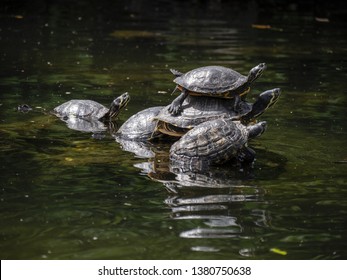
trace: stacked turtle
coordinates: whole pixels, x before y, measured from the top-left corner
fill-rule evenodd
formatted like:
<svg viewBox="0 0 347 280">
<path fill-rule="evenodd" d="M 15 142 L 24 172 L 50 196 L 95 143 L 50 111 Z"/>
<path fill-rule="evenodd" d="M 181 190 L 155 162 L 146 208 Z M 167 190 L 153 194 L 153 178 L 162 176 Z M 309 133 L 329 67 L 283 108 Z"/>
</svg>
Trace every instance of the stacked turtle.
<svg viewBox="0 0 347 280">
<path fill-rule="evenodd" d="M 117 142 L 128 141 L 144 142 L 162 138 L 174 138 L 176 142 L 170 148 L 170 160 L 173 165 L 185 166 L 191 169 L 204 169 L 214 164 L 221 164 L 232 158 L 236 158 L 241 161 L 253 162 L 255 153 L 247 145 L 248 140 L 262 134 L 266 128 L 266 122 L 253 123 L 255 119 L 276 102 L 280 95 L 280 89 L 276 88 L 261 93 L 253 104 L 247 103 L 245 98 L 250 89 L 251 84 L 261 75 L 266 68 L 265 63 L 261 63 L 250 70 L 248 76 L 244 76 L 234 70 L 220 66 L 210 66 L 194 69 L 184 74 L 176 70 L 170 70 L 176 77 L 174 81 L 181 92 L 168 106 L 151 107 L 139 112 L 131 117 L 120 127 L 115 135 Z M 126 106 L 130 98 L 128 93 L 124 93 L 113 101 L 109 109 L 98 103 L 90 100 L 71 100 L 53 109 L 53 113 L 64 120 L 76 119 L 86 121 L 96 120 L 97 121 L 106 122 L 117 116 L 121 109 Z"/>
<path fill-rule="evenodd" d="M 262 134 L 266 127 L 266 121 L 250 125 L 253 121 L 278 100 L 280 93 L 280 89 L 273 89 L 261 93 L 254 104 L 250 104 L 245 101 L 245 96 L 249 92 L 251 84 L 259 77 L 266 68 L 266 63 L 262 63 L 250 70 L 248 76 L 244 76 L 234 70 L 219 66 L 208 66 L 195 69 L 184 74 L 176 70 L 170 70 L 176 77 L 174 81 L 181 93 L 169 106 L 152 107 L 139 112 L 127 120 L 120 128 L 116 134 L 118 141 L 126 140 L 147 141 L 167 136 L 174 137 L 176 141 L 170 149 L 170 158 L 173 165 L 179 165 L 206 168 L 211 165 L 223 163 L 228 160 L 235 157 L 242 161 L 252 162 L 254 158 L 254 152 L 247 145 L 248 140 Z M 233 102 L 224 102 L 229 98 Z"/>
</svg>

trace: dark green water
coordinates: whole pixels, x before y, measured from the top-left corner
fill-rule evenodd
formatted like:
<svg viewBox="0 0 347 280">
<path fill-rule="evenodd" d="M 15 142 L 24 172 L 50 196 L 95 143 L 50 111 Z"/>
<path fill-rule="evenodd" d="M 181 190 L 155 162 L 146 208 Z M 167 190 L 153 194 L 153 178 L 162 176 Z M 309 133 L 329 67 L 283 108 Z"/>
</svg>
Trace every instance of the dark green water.
<svg viewBox="0 0 347 280">
<path fill-rule="evenodd" d="M 23 1 L 4 1 L 0 15 L 0 224 L 0 259 L 345 259 L 347 255 L 347 150 L 346 81 L 347 27 L 343 20 L 347 12 L 344 6 L 314 6 L 309 0 L 302 5 L 291 4 L 258 6 L 254 1 L 235 2 L 201 1 L 185 2 L 161 1 L 150 7 L 143 1 L 113 1 L 67 2 Z M 120 116 L 119 125 L 135 113 L 148 107 L 168 104 L 175 97 L 170 94 L 174 87 L 169 67 L 187 71 L 200 66 L 217 64 L 231 67 L 245 74 L 259 62 L 266 62 L 269 68 L 256 83 L 248 97 L 250 101 L 264 90 L 279 87 L 283 90 L 280 101 L 260 118 L 268 122 L 268 132 L 251 144 L 258 154 L 253 170 L 243 172 L 230 167 L 212 169 L 209 174 L 174 174 L 167 171 L 167 145 L 151 147 L 157 157 L 150 159 L 142 158 L 126 151 L 109 135 L 99 141 L 90 134 L 72 130 L 57 118 L 43 113 L 70 99 L 92 99 L 106 105 L 118 94 L 128 91 L 132 98 L 127 109 Z M 16 107 L 24 102 L 38 108 L 27 114 L 17 112 Z"/>
</svg>

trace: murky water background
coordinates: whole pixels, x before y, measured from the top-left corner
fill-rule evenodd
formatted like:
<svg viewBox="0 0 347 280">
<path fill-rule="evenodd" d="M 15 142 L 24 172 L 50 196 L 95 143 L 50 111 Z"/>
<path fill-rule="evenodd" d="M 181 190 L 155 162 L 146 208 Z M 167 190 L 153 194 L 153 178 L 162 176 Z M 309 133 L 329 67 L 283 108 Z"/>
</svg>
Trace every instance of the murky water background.
<svg viewBox="0 0 347 280">
<path fill-rule="evenodd" d="M 347 27 L 343 20 L 347 11 L 343 5 L 314 6 L 309 2 L 304 4 L 258 5 L 254 0 L 231 3 L 215 1 L 157 1 L 150 6 L 143 1 L 91 1 L 87 4 L 75 1 L 59 4 L 44 1 L 16 2 L 6 1 L 2 6 L 0 16 L 0 155 L 0 255 L 2 259 L 342 259 L 347 257 L 347 195 L 346 108 L 347 104 L 346 79 Z M 250 102 L 263 90 L 280 87 L 283 92 L 279 102 L 260 118 L 268 122 L 268 132 L 250 144 L 257 151 L 257 160 L 252 170 L 238 170 L 230 166 L 214 168 L 207 174 L 176 174 L 168 171 L 167 152 L 169 144 L 149 147 L 155 157 L 148 160 L 126 151 L 108 133 L 103 139 L 94 139 L 91 134 L 72 130 L 63 122 L 48 113 L 52 108 L 70 99 L 91 99 L 107 105 L 119 94 L 128 91 L 132 98 L 126 111 L 121 113 L 118 125 L 137 112 L 148 107 L 168 104 L 174 97 L 171 93 L 175 86 L 169 68 L 187 71 L 200 66 L 217 64 L 231 67 L 244 74 L 260 62 L 266 62 L 269 68 L 255 84 L 249 96 Z M 15 111 L 18 104 L 28 103 L 36 109 L 26 114 Z"/>
</svg>

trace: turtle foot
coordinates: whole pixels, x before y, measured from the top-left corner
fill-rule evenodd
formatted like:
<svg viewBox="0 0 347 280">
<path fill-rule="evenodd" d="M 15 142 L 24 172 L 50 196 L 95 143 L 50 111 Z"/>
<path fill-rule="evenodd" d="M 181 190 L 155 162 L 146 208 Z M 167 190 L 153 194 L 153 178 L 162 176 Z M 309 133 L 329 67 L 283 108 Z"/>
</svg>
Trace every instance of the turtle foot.
<svg viewBox="0 0 347 280">
<path fill-rule="evenodd" d="M 181 110 L 181 106 L 176 104 L 173 102 L 168 108 L 168 110 L 170 114 L 175 116 L 179 115 L 179 114 Z"/>
</svg>

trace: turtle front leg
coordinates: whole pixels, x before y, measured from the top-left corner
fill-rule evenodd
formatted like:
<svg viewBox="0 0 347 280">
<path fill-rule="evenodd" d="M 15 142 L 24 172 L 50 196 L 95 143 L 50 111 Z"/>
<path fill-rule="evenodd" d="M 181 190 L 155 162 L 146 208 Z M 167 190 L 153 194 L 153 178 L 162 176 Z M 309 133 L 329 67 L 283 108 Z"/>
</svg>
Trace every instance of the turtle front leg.
<svg viewBox="0 0 347 280">
<path fill-rule="evenodd" d="M 181 109 L 182 105 L 182 104 L 184 100 L 188 95 L 188 91 L 184 89 L 183 89 L 181 93 L 178 97 L 173 100 L 168 109 L 169 112 L 173 115 L 178 115 Z"/>
<path fill-rule="evenodd" d="M 240 108 L 241 97 L 239 95 L 235 95 L 234 98 L 234 112 L 239 112 Z"/>
<path fill-rule="evenodd" d="M 239 162 L 243 165 L 249 165 L 253 164 L 253 163 L 255 159 L 255 154 L 256 154 L 254 150 L 247 146 L 245 146 L 239 153 L 237 158 Z"/>
</svg>

